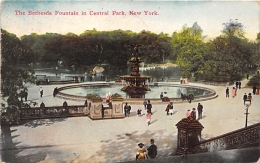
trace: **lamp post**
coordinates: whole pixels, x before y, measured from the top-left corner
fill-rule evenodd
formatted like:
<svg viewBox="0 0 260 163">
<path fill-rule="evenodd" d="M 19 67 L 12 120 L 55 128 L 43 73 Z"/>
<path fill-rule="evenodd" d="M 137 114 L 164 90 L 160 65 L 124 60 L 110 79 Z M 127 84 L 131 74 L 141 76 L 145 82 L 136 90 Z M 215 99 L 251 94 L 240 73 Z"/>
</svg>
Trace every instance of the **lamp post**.
<svg viewBox="0 0 260 163">
<path fill-rule="evenodd" d="M 251 102 L 246 100 L 245 103 L 246 107 L 245 111 L 246 109 L 246 113 L 243 114 L 246 114 L 245 127 L 246 129 L 247 125 L 248 115 L 248 113 L 249 115 L 248 110 L 251 104 L 249 103 Z"/>
</svg>

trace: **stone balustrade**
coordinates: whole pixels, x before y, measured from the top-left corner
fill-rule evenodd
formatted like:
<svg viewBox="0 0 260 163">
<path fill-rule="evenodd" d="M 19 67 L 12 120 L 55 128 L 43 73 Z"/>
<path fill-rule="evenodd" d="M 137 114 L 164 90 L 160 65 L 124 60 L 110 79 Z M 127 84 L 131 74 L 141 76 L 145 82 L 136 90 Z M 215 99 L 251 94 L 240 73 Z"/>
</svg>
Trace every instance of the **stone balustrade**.
<svg viewBox="0 0 260 163">
<path fill-rule="evenodd" d="M 65 106 L 67 107 L 62 106 L 44 107 L 25 108 L 22 108 L 20 111 L 20 119 L 33 119 L 44 118 L 63 117 L 82 116 L 88 116 L 89 114 L 89 108 L 83 105 L 78 105 L 76 106 Z"/>
<path fill-rule="evenodd" d="M 194 146 L 194 153 L 212 152 L 215 151 L 226 150 L 242 148 L 257 146 L 259 146 L 260 142 L 260 123 L 259 123 L 240 129 L 223 135 L 213 138 L 203 141 L 198 144 Z"/>
</svg>

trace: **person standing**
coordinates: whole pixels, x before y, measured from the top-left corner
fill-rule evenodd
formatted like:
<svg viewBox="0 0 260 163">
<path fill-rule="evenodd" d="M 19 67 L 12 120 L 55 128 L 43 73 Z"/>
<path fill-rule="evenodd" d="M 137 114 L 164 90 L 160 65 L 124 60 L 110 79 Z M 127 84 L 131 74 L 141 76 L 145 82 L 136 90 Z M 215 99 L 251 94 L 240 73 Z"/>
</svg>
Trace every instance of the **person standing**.
<svg viewBox="0 0 260 163">
<path fill-rule="evenodd" d="M 43 90 L 41 86 L 40 88 L 40 95 L 41 99 L 43 95 Z"/>
<path fill-rule="evenodd" d="M 138 146 L 139 147 L 136 151 L 136 160 L 144 160 L 148 158 L 147 155 L 146 149 L 143 148 L 144 144 L 143 143 L 139 143 Z"/>
<path fill-rule="evenodd" d="M 166 110 L 166 115 L 169 115 L 169 112 L 171 104 L 169 103 L 166 107 L 165 112 Z"/>
<path fill-rule="evenodd" d="M 199 102 L 198 104 L 197 110 L 198 112 L 198 119 L 202 119 L 203 105 L 202 106 Z"/>
<path fill-rule="evenodd" d="M 147 108 L 147 100 L 145 98 L 143 104 L 146 111 Z"/>
<path fill-rule="evenodd" d="M 106 94 L 106 102 L 109 102 L 110 100 L 110 94 L 108 94 L 110 93 Z"/>
<path fill-rule="evenodd" d="M 53 97 L 55 97 L 58 92 L 58 88 L 56 87 L 55 86 L 53 93 Z"/>
<path fill-rule="evenodd" d="M 163 92 L 161 92 L 160 97 L 161 100 L 163 100 Z"/>
<path fill-rule="evenodd" d="M 25 101 L 27 101 L 28 93 L 29 92 L 25 91 L 24 92 Z"/>
<path fill-rule="evenodd" d="M 256 93 L 256 86 L 253 86 L 253 91 L 252 91 L 255 96 Z"/>
<path fill-rule="evenodd" d="M 127 107 L 127 117 L 131 116 L 130 115 L 131 107 L 132 106 L 128 104 Z"/>
<path fill-rule="evenodd" d="M 238 84 L 239 84 L 237 80 L 235 83 L 235 87 L 238 88 Z"/>
<path fill-rule="evenodd" d="M 152 103 L 151 105 L 150 100 L 148 100 L 147 109 L 147 114 L 148 112 L 152 114 L 151 108 L 152 110 Z"/>
<path fill-rule="evenodd" d="M 170 102 L 170 105 L 169 112 L 172 116 L 173 114 L 173 104 L 174 103 Z"/>
<path fill-rule="evenodd" d="M 243 97 L 244 104 L 244 106 L 247 99 L 248 98 L 246 92 Z"/>
<path fill-rule="evenodd" d="M 252 97 L 251 93 L 249 93 L 247 99 L 248 97 L 248 99 L 251 105 Z"/>
<path fill-rule="evenodd" d="M 197 109 L 193 108 L 191 114 L 191 116 L 190 117 L 194 120 L 196 120 L 196 110 Z"/>
<path fill-rule="evenodd" d="M 146 117 L 146 122 L 148 123 L 148 127 L 151 123 L 151 116 L 152 116 L 151 112 L 147 112 Z"/>
<path fill-rule="evenodd" d="M 238 84 L 239 89 L 241 89 L 241 81 L 239 81 Z"/>
<path fill-rule="evenodd" d="M 87 98 L 84 103 L 84 106 L 88 107 L 88 103 Z"/>
<path fill-rule="evenodd" d="M 128 105 L 127 107 L 128 103 L 126 101 L 124 108 L 125 117 L 127 117 L 127 111 Z"/>
<path fill-rule="evenodd" d="M 150 147 L 147 148 L 148 154 L 148 156 L 152 159 L 154 159 L 157 155 L 157 147 L 154 143 L 154 139 L 151 139 L 150 142 L 151 143 Z"/>
<path fill-rule="evenodd" d="M 137 110 L 137 114 L 140 118 L 142 110 L 140 109 Z"/>
<path fill-rule="evenodd" d="M 232 92 L 232 97 L 234 98 L 236 95 L 236 89 L 237 88 L 233 87 Z"/>
<path fill-rule="evenodd" d="M 229 88 L 227 86 L 226 91 L 226 97 L 229 98 Z"/>
</svg>

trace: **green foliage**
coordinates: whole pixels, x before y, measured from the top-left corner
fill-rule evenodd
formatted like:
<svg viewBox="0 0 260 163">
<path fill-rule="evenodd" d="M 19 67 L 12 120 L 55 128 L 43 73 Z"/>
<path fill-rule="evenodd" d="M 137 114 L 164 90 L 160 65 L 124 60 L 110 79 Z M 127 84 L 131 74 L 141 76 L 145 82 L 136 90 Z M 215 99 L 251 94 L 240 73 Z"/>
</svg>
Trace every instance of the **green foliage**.
<svg viewBox="0 0 260 163">
<path fill-rule="evenodd" d="M 12 106 L 8 106 L 6 109 L 6 112 L 2 114 L 1 119 L 1 123 L 4 124 L 18 124 L 20 119 L 20 112 L 19 108 L 13 105 Z"/>
<path fill-rule="evenodd" d="M 93 102 L 100 102 L 104 100 L 97 94 L 87 94 L 86 97 L 86 99 L 91 100 Z"/>
<path fill-rule="evenodd" d="M 9 95 L 14 93 L 23 88 L 25 83 L 32 82 L 34 82 L 34 76 L 33 78 L 34 71 L 28 70 L 23 70 L 15 66 L 23 63 L 28 60 L 27 59 L 27 54 L 29 54 L 27 50 L 23 44 L 21 42 L 15 35 L 11 34 L 4 30 L 1 30 L 2 34 L 2 41 L 1 39 L 2 44 L 1 48 L 2 52 L 2 60 L 1 75 L 2 79 L 1 84 L 1 89 L 4 97 L 5 96 L 9 96 Z"/>
<path fill-rule="evenodd" d="M 2 63 L 2 64 L 6 64 L 10 65 L 10 64 L 14 65 L 15 64 L 30 63 L 31 60 L 30 55 L 32 53 L 26 46 L 22 44 L 19 38 L 15 35 L 8 32 L 2 29 L 1 30 L 1 39 L 2 37 L 1 44 Z"/>
<path fill-rule="evenodd" d="M 173 33 L 172 38 L 173 53 L 177 56 L 177 64 L 181 67 L 182 73 L 182 75 L 186 77 L 190 77 L 192 73 L 196 73 L 202 61 L 202 55 L 204 51 L 205 48 L 204 43 L 204 38 L 202 35 L 202 31 L 199 29 L 184 27 L 179 33 L 175 32 Z"/>
<path fill-rule="evenodd" d="M 116 93 L 112 95 L 111 96 L 111 100 L 114 101 L 123 101 L 123 98 L 120 94 Z"/>
<path fill-rule="evenodd" d="M 249 86 L 260 86 L 260 75 L 258 74 L 256 74 L 252 76 L 247 84 Z"/>
<path fill-rule="evenodd" d="M 49 33 L 42 35 L 33 34 L 20 37 L 22 42 L 22 43 L 32 51 L 30 58 L 32 58 L 32 62 L 38 62 L 45 63 L 50 62 L 58 64 L 56 63 L 61 60 L 65 68 L 85 69 L 83 68 L 90 65 L 103 64 L 116 65 L 120 69 L 126 69 L 127 62 L 131 57 L 133 51 L 132 44 L 140 44 L 144 45 L 140 49 L 140 56 L 148 63 L 163 63 L 163 58 L 174 58 L 172 55 L 172 49 L 170 39 L 167 35 L 162 33 L 158 35 L 148 31 L 143 31 L 139 33 L 134 33 L 131 31 L 114 30 L 116 31 L 98 31 L 94 29 L 86 31 L 78 36 L 72 33 L 69 33 L 65 35 L 61 35 L 53 33 Z"/>
<path fill-rule="evenodd" d="M 204 54 L 203 59 L 204 61 L 202 65 L 199 70 L 199 75 L 202 79 L 207 80 L 222 82 L 233 81 L 241 80 L 244 76 L 244 74 L 248 73 L 252 64 L 254 64 L 252 57 L 254 54 L 254 49 L 252 44 L 248 43 L 247 40 L 232 36 L 225 37 L 221 36 L 215 39 L 207 44 L 208 50 Z"/>
<path fill-rule="evenodd" d="M 196 22 L 192 27 L 184 26 L 182 30 L 178 32 L 174 32 L 171 38 L 165 33 L 156 34 L 150 31 L 142 31 L 138 33 L 120 30 L 106 31 L 88 30 L 79 35 L 71 33 L 64 35 L 53 33 L 48 33 L 41 35 L 36 34 L 26 35 L 21 37 L 21 41 L 14 35 L 2 30 L 2 49 L 3 63 L 8 63 L 2 66 L 8 70 L 10 65 L 22 63 L 28 64 L 33 62 L 61 64 L 64 68 L 76 70 L 82 70 L 86 72 L 89 67 L 98 65 L 105 68 L 104 75 L 119 75 L 126 74 L 127 64 L 133 53 L 133 45 L 137 44 L 141 45 L 138 52 L 140 57 L 144 60 L 146 64 L 153 63 L 164 63 L 169 62 L 179 64 L 183 77 L 192 77 L 196 80 L 227 81 L 240 80 L 245 74 L 255 70 L 259 66 L 260 52 L 260 42 L 256 43 L 249 42 L 244 36 L 243 25 L 235 21 L 231 21 L 225 24 L 222 35 L 206 43 L 202 34 L 202 30 Z M 5 74 L 6 87 L 9 81 L 6 78 L 10 78 L 16 76 L 20 77 L 9 85 L 17 85 L 22 88 L 22 83 L 25 79 L 29 81 L 30 77 L 18 70 L 11 70 Z"/>
<path fill-rule="evenodd" d="M 233 36 L 240 38 L 245 39 L 245 33 L 243 29 L 243 25 L 240 23 L 236 21 L 238 20 L 233 21 L 235 20 L 230 19 L 230 21 L 226 23 L 223 23 L 224 27 L 222 31 L 223 35 L 228 37 Z"/>
</svg>

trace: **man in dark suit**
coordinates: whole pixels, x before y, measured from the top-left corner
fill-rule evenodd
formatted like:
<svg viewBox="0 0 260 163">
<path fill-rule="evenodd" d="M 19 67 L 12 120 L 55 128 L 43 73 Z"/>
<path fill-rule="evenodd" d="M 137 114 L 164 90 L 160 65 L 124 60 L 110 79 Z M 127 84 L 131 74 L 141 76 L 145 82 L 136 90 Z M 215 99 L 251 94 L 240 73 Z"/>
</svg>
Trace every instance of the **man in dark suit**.
<svg viewBox="0 0 260 163">
<path fill-rule="evenodd" d="M 244 103 L 245 106 L 245 102 L 247 99 L 247 94 L 245 93 L 243 97 Z"/>
</svg>

